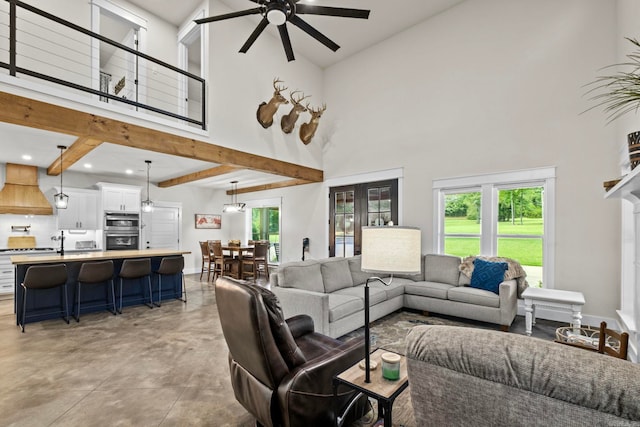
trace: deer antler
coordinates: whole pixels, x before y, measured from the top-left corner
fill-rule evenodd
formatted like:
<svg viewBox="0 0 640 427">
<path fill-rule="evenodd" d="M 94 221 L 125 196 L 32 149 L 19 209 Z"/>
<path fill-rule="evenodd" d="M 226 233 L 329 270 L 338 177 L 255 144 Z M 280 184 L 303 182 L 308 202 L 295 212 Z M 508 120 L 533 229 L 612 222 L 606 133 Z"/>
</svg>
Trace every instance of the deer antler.
<svg viewBox="0 0 640 427">
<path fill-rule="evenodd" d="M 297 93 L 301 93 L 302 92 L 297 90 L 290 93 L 290 99 L 293 105 L 299 105 L 301 102 L 303 100 L 310 97 L 311 96 L 305 96 L 303 92 L 302 93 L 302 97 L 300 97 L 297 99 L 293 96 Z"/>
<path fill-rule="evenodd" d="M 322 107 L 318 107 L 318 109 L 310 108 L 308 103 L 307 102 L 307 107 L 308 111 L 312 113 L 314 115 L 322 114 L 327 108 L 325 103 L 323 103 Z"/>
<path fill-rule="evenodd" d="M 276 92 L 279 93 L 288 89 L 284 85 L 280 86 L 277 85 L 277 83 L 285 83 L 282 81 L 278 79 L 280 78 L 276 77 L 273 82 L 273 85 Z"/>
</svg>

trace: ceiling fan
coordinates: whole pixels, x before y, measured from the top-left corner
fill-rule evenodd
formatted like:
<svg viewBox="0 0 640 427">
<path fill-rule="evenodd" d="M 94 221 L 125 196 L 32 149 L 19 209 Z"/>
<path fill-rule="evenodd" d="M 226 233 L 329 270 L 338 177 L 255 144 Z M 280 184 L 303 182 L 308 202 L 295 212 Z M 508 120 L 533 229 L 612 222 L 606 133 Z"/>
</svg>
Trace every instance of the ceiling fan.
<svg viewBox="0 0 640 427">
<path fill-rule="evenodd" d="M 249 0 L 260 5 L 254 8 L 195 20 L 196 24 L 201 24 L 256 14 L 262 15 L 262 19 L 240 50 L 241 53 L 246 53 L 258 37 L 269 24 L 277 25 L 288 61 L 295 59 L 286 23 L 287 21 L 296 26 L 335 52 L 341 47 L 298 16 L 302 14 L 368 19 L 370 11 L 368 10 L 319 6 L 304 4 L 299 4 L 300 0 Z"/>
</svg>

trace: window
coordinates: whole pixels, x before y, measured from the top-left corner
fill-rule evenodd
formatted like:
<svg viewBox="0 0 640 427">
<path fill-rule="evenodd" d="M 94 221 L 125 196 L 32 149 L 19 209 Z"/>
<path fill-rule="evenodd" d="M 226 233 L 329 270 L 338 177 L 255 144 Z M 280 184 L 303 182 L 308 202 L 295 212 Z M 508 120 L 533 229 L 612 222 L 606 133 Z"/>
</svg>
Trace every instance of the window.
<svg viewBox="0 0 640 427">
<path fill-rule="evenodd" d="M 555 171 L 554 167 L 531 170 L 438 180 L 434 181 L 435 230 L 434 245 L 437 253 L 444 253 L 463 257 L 479 254 L 512 258 L 520 262 L 527 273 L 527 280 L 530 286 L 553 288 L 553 234 Z"/>
<path fill-rule="evenodd" d="M 271 264 L 278 264 L 281 260 L 281 247 L 282 237 L 281 232 L 282 226 L 281 222 L 282 202 L 278 197 L 274 199 L 254 200 L 246 200 L 246 210 L 244 215 L 245 221 L 245 233 L 244 238 L 247 240 L 267 240 L 269 243 L 268 262 Z"/>
</svg>

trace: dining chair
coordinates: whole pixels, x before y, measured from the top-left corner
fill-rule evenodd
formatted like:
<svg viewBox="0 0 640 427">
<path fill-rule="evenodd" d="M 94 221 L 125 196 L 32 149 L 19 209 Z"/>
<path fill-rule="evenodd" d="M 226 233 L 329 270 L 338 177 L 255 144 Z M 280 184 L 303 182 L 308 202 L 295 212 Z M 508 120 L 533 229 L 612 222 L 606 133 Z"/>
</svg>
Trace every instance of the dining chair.
<svg viewBox="0 0 640 427">
<path fill-rule="evenodd" d="M 221 243 L 219 241 L 211 243 L 212 254 L 214 263 L 213 276 L 214 283 L 217 277 L 225 276 L 226 275 L 237 278 L 239 269 L 240 267 L 238 261 L 232 257 L 224 255 Z"/>
<path fill-rule="evenodd" d="M 202 279 L 202 275 L 206 270 L 208 274 L 207 277 L 207 281 L 210 281 L 211 267 L 212 258 L 211 260 L 211 254 L 208 241 L 199 241 L 201 251 L 202 261 L 200 280 Z"/>
<path fill-rule="evenodd" d="M 255 281 L 261 271 L 268 277 L 268 246 L 269 248 L 268 242 L 258 241 L 259 242 L 254 242 L 253 255 L 252 257 L 243 258 L 243 274 L 245 277 L 250 276 Z"/>
<path fill-rule="evenodd" d="M 603 321 L 600 325 L 600 331 L 598 347 L 598 352 L 602 354 L 607 354 L 614 357 L 627 360 L 628 344 L 629 334 L 626 332 L 620 332 L 607 328 L 607 324 Z"/>
</svg>

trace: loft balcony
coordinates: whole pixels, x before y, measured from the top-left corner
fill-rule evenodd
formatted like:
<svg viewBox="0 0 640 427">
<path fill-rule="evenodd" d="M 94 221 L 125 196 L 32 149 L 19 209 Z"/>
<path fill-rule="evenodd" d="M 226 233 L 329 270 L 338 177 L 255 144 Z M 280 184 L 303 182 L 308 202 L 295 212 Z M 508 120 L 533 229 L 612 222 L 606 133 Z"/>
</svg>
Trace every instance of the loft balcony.
<svg viewBox="0 0 640 427">
<path fill-rule="evenodd" d="M 137 111 L 136 115 L 151 119 L 160 118 L 189 128 L 206 130 L 205 80 L 194 74 L 150 56 L 138 50 L 138 39 L 136 30 L 112 28 L 111 33 L 122 33 L 121 41 L 115 41 L 20 1 L 6 0 L 0 6 L 0 72 L 16 78 L 15 83 L 30 82 L 30 89 L 38 88 L 58 90 L 63 89 L 69 97 L 102 108 L 122 113 Z"/>
</svg>

